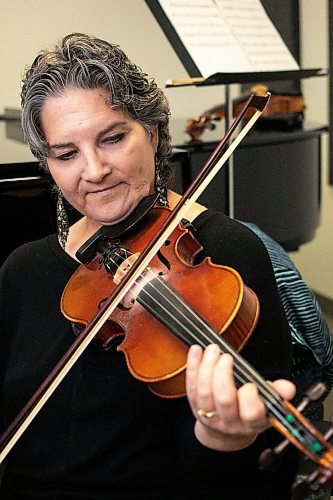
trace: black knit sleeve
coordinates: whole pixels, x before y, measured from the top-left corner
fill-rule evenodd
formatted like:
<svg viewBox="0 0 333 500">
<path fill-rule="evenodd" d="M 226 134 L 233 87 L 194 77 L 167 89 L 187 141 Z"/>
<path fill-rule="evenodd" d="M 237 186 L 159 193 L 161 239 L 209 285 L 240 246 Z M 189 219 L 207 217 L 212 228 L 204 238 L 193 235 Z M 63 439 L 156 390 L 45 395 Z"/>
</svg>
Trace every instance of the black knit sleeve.
<svg viewBox="0 0 333 500">
<path fill-rule="evenodd" d="M 15 289 L 20 290 L 20 285 L 17 279 L 12 282 L 11 276 L 15 268 L 10 265 L 12 260 L 10 257 L 2 266 L 0 270 L 0 433 L 4 431 L 3 410 L 3 390 L 4 378 L 8 361 L 10 346 L 12 339 L 11 332 L 15 325 L 12 325 L 12 321 L 15 316 L 15 307 L 19 308 L 19 302 L 16 301 Z M 14 287 L 14 295 L 12 293 Z"/>
</svg>

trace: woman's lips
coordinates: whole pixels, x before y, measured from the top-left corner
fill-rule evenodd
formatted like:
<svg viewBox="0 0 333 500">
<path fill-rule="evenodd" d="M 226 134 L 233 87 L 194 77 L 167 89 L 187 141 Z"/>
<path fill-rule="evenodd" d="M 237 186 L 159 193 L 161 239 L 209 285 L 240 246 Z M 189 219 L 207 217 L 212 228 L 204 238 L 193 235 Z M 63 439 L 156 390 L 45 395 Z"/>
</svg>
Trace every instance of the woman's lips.
<svg viewBox="0 0 333 500">
<path fill-rule="evenodd" d="M 98 194 L 107 192 L 112 190 L 120 184 L 119 182 L 118 184 L 111 186 L 110 186 L 100 189 L 88 192 L 90 193 L 88 194 Z"/>
</svg>

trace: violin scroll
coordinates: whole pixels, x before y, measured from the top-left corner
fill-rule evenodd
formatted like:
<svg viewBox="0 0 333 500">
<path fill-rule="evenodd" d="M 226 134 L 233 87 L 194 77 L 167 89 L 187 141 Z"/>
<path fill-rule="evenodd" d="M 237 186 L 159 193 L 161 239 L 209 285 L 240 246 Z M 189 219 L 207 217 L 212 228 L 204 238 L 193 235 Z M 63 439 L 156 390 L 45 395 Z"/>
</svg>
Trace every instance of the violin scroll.
<svg viewBox="0 0 333 500">
<path fill-rule="evenodd" d="M 306 440 L 306 433 L 299 433 L 300 440 L 297 437 L 297 443 L 293 440 L 292 434 L 297 435 L 297 430 L 293 426 L 286 432 L 281 433 L 288 437 L 273 449 L 268 449 L 263 452 L 260 457 L 260 465 L 262 469 L 271 469 L 282 457 L 287 449 L 293 443 L 303 452 L 306 457 L 310 458 L 313 462 L 318 464 L 317 468 L 307 476 L 302 474 L 295 482 L 292 489 L 292 500 L 304 500 L 311 492 L 316 491 L 326 485 L 327 486 L 333 485 L 333 449 L 328 443 L 329 439 L 333 436 L 333 426 L 330 427 L 324 436 L 321 436 L 316 429 L 299 414 L 299 412 L 304 410 L 310 402 L 317 400 L 322 396 L 325 391 L 325 384 L 319 383 L 309 389 L 297 409 L 293 409 L 289 403 L 288 405 L 290 410 L 289 419 L 291 425 L 293 418 L 293 412 L 296 418 L 300 415 L 300 423 L 302 420 L 308 433 L 309 431 L 309 436 Z M 281 428 L 272 418 L 270 423 L 281 432 Z M 308 439 L 313 436 L 314 440 Z M 289 431 L 291 435 L 288 436 Z"/>
</svg>

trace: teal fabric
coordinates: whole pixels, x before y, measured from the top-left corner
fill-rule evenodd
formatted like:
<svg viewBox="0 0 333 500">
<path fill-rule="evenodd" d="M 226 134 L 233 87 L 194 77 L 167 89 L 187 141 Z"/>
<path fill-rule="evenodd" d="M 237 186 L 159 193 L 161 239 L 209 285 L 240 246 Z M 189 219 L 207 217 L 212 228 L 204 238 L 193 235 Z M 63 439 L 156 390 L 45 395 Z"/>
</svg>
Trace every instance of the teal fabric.
<svg viewBox="0 0 333 500">
<path fill-rule="evenodd" d="M 305 413 L 319 417 L 318 412 L 322 411 L 322 403 L 333 385 L 333 339 L 320 307 L 316 298 L 304 281 L 298 270 L 282 247 L 259 228 L 255 224 L 239 221 L 250 229 L 262 240 L 269 254 L 272 264 L 279 292 L 289 324 L 293 341 L 293 377 L 300 395 L 305 392 L 308 388 L 318 382 L 324 383 L 326 387 L 326 392 L 319 402 L 312 402 Z"/>
</svg>

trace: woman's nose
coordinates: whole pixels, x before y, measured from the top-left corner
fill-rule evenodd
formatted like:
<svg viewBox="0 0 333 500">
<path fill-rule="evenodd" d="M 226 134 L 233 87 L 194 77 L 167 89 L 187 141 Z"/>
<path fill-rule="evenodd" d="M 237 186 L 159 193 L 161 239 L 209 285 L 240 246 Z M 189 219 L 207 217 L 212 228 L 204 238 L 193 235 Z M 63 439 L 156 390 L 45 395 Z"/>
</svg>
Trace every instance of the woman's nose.
<svg viewBox="0 0 333 500">
<path fill-rule="evenodd" d="M 100 183 L 107 174 L 110 173 L 110 168 L 105 160 L 95 151 L 91 151 L 85 154 L 85 160 L 83 172 L 82 176 L 85 181 L 96 183 Z"/>
</svg>

